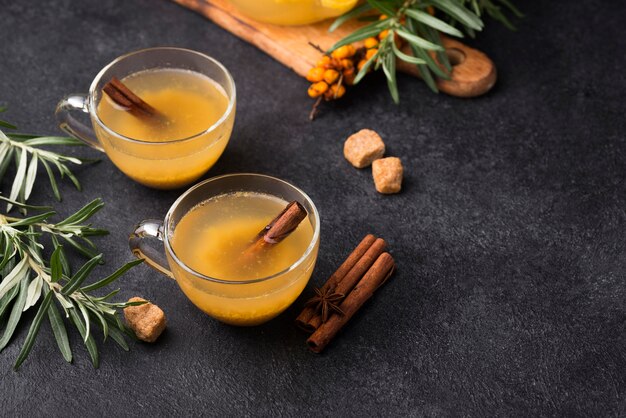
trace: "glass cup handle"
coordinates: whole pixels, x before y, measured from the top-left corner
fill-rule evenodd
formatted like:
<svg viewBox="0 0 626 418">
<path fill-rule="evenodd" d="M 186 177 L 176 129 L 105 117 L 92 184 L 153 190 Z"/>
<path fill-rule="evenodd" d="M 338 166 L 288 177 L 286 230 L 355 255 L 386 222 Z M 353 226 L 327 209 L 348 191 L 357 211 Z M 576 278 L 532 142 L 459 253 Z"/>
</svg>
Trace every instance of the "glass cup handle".
<svg viewBox="0 0 626 418">
<path fill-rule="evenodd" d="M 55 112 L 56 117 L 60 128 L 71 135 L 81 140 L 93 148 L 103 152 L 104 151 L 92 128 L 80 122 L 72 116 L 72 111 L 81 111 L 85 113 L 89 113 L 87 96 L 82 94 L 73 94 L 65 97 L 58 103 Z"/>
<path fill-rule="evenodd" d="M 129 245 L 132 252 L 137 258 L 142 259 L 151 267 L 173 279 L 175 278 L 169 268 L 168 262 L 164 253 L 162 241 L 163 241 L 163 223 L 159 220 L 148 219 L 141 222 L 137 225 L 134 231 L 129 238 Z M 160 240 L 159 250 L 148 241 Z"/>
</svg>

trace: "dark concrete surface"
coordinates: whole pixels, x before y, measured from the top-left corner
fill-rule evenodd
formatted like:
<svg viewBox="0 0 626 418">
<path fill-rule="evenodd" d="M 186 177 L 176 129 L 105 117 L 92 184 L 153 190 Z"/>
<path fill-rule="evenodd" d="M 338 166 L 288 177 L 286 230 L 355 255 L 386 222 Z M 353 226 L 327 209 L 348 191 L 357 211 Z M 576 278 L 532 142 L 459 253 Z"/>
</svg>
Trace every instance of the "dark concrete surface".
<svg viewBox="0 0 626 418">
<path fill-rule="evenodd" d="M 430 93 L 421 82 L 400 76 L 402 104 L 395 106 L 387 95 L 384 80 L 375 76 L 334 106 L 328 106 L 316 123 L 309 123 L 305 81 L 260 52 L 193 13 L 167 1 L 131 0 L 19 2 L 0 0 L 0 100 L 11 105 L 7 117 L 26 131 L 57 133 L 53 111 L 57 100 L 68 92 L 85 92 L 99 68 L 124 52 L 150 46 L 175 45 L 206 52 L 228 66 L 237 82 L 239 102 L 235 131 L 224 156 L 206 176 L 243 171 L 266 173 L 289 180 L 309 193 L 320 210 L 322 221 L 321 257 L 309 287 L 321 284 L 365 233 L 371 232 L 388 239 L 400 270 L 321 356 L 307 352 L 304 335 L 291 324 L 306 296 L 278 318 L 257 328 L 235 328 L 218 323 L 191 306 L 174 283 L 142 265 L 120 281 L 122 298 L 141 295 L 159 304 L 169 317 L 169 328 L 156 345 L 133 344 L 128 354 L 109 342 L 101 345 L 101 368 L 94 370 L 76 332 L 70 334 L 76 362 L 65 364 L 46 323 L 29 359 L 17 373 L 11 369 L 27 330 L 23 324 L 10 346 L 0 354 L 0 416 L 261 415 L 282 416 L 624 416 L 626 412 L 626 243 L 625 43 L 624 38 L 625 7 L 623 1 L 517 1 L 526 14 L 515 34 L 492 22 L 478 40 L 468 42 L 486 52 L 498 65 L 499 81 L 486 97 L 468 101 Z M 65 214 L 98 196 L 108 203 L 95 222 L 112 233 L 97 241 L 107 260 L 103 275 L 131 258 L 126 242 L 129 231 L 141 218 L 162 216 L 181 191 L 158 192 L 131 182 L 106 161 L 78 172 L 85 189 L 81 194 L 65 183 L 60 211 Z M 403 192 L 395 197 L 376 194 L 368 170 L 356 171 L 342 157 L 343 138 L 365 126 L 379 131 L 388 145 L 388 154 L 402 157 L 406 173 Z M 38 183 L 33 203 L 52 201 L 45 182 Z"/>
</svg>

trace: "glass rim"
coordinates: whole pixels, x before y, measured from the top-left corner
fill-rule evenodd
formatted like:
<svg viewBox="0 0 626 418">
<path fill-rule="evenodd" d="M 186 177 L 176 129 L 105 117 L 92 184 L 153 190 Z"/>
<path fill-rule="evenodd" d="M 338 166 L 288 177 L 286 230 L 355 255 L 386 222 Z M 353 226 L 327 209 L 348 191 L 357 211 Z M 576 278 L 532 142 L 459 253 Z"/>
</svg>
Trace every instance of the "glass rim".
<svg viewBox="0 0 626 418">
<path fill-rule="evenodd" d="M 179 266 L 189 273 L 201 279 L 221 284 L 234 285 L 252 284 L 267 281 L 284 275 L 300 266 L 308 257 L 315 247 L 319 239 L 320 231 L 320 222 L 318 210 L 310 197 L 304 191 L 288 182 L 275 177 L 263 174 L 251 173 L 233 173 L 218 176 L 205 180 L 193 186 L 186 191 L 172 204 L 165 217 L 163 225 L 163 240 L 165 244 L 166 250 Z M 315 228 L 310 243 L 299 259 L 292 263 L 289 267 L 271 275 L 255 279 L 245 280 L 228 280 L 211 277 L 203 274 L 193 269 L 183 262 L 175 253 L 170 243 L 169 234 L 170 221 L 174 212 L 187 196 L 197 189 L 209 183 L 232 177 L 259 177 L 280 183 L 287 186 L 295 191 L 302 196 L 312 209 L 312 215 L 315 221 Z"/>
<path fill-rule="evenodd" d="M 236 87 L 232 76 L 225 66 L 215 59 L 203 53 L 189 49 L 176 47 L 152 47 L 138 50 L 127 53 L 116 58 L 100 70 L 90 85 L 88 99 L 88 108 L 90 116 L 97 122 L 100 127 L 109 133 L 126 141 L 143 144 L 150 144 L 156 146 L 188 141 L 212 132 L 225 122 L 234 109 L 236 98 Z M 196 55 L 204 59 L 217 66 L 226 76 L 230 89 L 232 93 L 228 96 L 229 102 L 227 108 L 224 113 L 218 120 L 205 130 L 184 138 L 176 139 L 165 141 L 154 142 L 128 137 L 114 130 L 105 124 L 97 113 L 95 108 L 96 88 L 105 73 L 114 66 L 126 59 L 136 55 L 159 50 L 165 50 L 176 51 Z M 219 139 L 218 137 L 214 142 Z"/>
</svg>

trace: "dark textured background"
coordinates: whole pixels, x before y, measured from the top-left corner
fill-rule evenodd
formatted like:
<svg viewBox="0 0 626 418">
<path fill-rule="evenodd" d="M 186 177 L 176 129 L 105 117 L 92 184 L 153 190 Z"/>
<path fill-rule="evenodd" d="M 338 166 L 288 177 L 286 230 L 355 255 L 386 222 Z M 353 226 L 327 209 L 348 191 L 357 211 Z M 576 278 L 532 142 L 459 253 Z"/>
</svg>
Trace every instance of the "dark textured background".
<svg viewBox="0 0 626 418">
<path fill-rule="evenodd" d="M 22 326 L 12 344 L 0 355 L 0 415 L 82 414 L 328 415 L 614 415 L 626 415 L 626 286 L 625 87 L 624 1 L 516 1 L 527 14 L 515 34 L 492 22 L 477 41 L 468 41 L 490 55 L 499 67 L 499 82 L 488 96 L 468 101 L 430 93 L 421 82 L 401 76 L 402 105 L 392 105 L 381 77 L 374 77 L 334 106 L 327 107 L 317 122 L 309 124 L 305 81 L 260 52 L 189 11 L 167 1 L 112 0 L 24 2 L 0 0 L 0 99 L 11 105 L 7 116 L 25 131 L 55 133 L 54 104 L 67 92 L 85 92 L 98 70 L 121 53 L 145 47 L 171 44 L 212 54 L 230 69 L 237 83 L 239 102 L 235 130 L 224 156 L 206 176 L 243 171 L 268 173 L 291 181 L 311 194 L 323 218 L 320 258 L 311 283 L 319 286 L 363 235 L 372 231 L 388 240 L 399 265 L 398 273 L 348 326 L 322 356 L 312 355 L 304 345 L 305 336 L 291 325 L 303 298 L 277 319 L 257 328 L 235 328 L 217 323 L 194 308 L 178 290 L 175 283 L 142 266 L 120 281 L 123 298 L 139 294 L 158 303 L 169 316 L 169 328 L 156 345 L 134 344 L 128 354 L 109 342 L 102 346 L 101 368 L 94 370 L 76 332 L 71 333 L 75 364 L 64 363 L 46 323 L 29 359 L 17 373 L 11 369 L 27 329 Z M 112 232 L 97 242 L 109 261 L 100 270 L 103 275 L 131 258 L 126 242 L 128 231 L 143 217 L 161 217 L 180 192 L 156 192 L 131 182 L 106 161 L 78 172 L 85 189 L 81 194 L 64 185 L 64 214 L 101 195 L 108 204 L 95 221 Z M 381 132 L 390 154 L 402 157 L 406 173 L 403 192 L 395 197 L 376 194 L 368 170 L 357 171 L 342 159 L 342 141 L 347 135 L 365 126 Z M 35 202 L 51 201 L 43 180 L 35 191 Z"/>
</svg>

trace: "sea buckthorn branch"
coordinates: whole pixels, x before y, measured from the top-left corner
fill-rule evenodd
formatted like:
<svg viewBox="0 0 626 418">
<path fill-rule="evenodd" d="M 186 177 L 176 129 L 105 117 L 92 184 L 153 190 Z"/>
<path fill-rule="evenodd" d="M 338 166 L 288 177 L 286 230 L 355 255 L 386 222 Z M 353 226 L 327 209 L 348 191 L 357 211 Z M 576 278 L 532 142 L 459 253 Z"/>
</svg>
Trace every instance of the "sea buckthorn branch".
<svg viewBox="0 0 626 418">
<path fill-rule="evenodd" d="M 513 26 L 504 13 L 509 12 L 518 17 L 523 15 L 509 0 L 367 0 L 365 3 L 340 17 L 329 28 L 331 32 L 347 21 L 357 18 L 364 20 L 378 19 L 358 29 L 332 46 L 306 77 L 312 83 L 308 91 L 309 96 L 318 99 L 310 117 L 314 117 L 322 98 L 328 101 L 340 98 L 345 94 L 345 87 L 357 84 L 369 71 L 382 69 L 388 83 L 389 90 L 394 102 L 399 103 L 399 95 L 396 77 L 396 61 L 401 60 L 417 66 L 422 78 L 433 92 L 438 92 L 436 78 L 448 79 L 452 68 L 441 39 L 440 33 L 456 37 L 473 36 L 484 27 L 482 16 L 486 13 L 513 30 Z"/>
<path fill-rule="evenodd" d="M 126 264 L 109 276 L 90 284 L 84 284 L 102 259 L 90 237 L 107 234 L 105 230 L 92 227 L 88 222 L 104 205 L 101 199 L 96 199 L 61 221 L 49 222 L 56 213 L 51 207 L 27 205 L 24 201 L 28 198 L 36 177 L 38 163 L 42 163 L 48 172 L 55 195 L 60 198 L 54 178 L 45 163 L 56 165 L 62 175 L 68 175 L 77 186 L 77 181 L 66 166 L 66 162 L 78 164 L 83 161 L 39 148 L 40 145 L 77 145 L 71 138 L 43 137 L 13 133 L 5 133 L 0 130 L 0 172 L 5 175 L 10 160 L 18 160 L 11 198 L 0 196 L 0 200 L 9 204 L 6 214 L 0 212 L 0 352 L 9 344 L 18 326 L 26 318 L 22 313 L 31 308 L 37 309 L 15 364 L 16 369 L 23 363 L 33 348 L 35 340 L 45 319 L 49 322 L 59 349 L 66 361 L 71 362 L 73 358 L 65 322 L 75 326 L 81 336 L 95 367 L 99 365 L 99 356 L 93 330 L 94 326 L 100 326 L 105 340 L 109 336 L 124 349 L 129 350 L 123 334 L 128 334 L 126 327 L 119 318 L 118 310 L 137 303 L 129 302 L 115 302 L 110 300 L 120 289 L 115 290 L 104 296 L 96 296 L 92 292 L 112 283 L 128 270 L 142 261 L 137 260 Z M 90 259 L 72 274 L 64 247 L 62 242 Z M 27 217 L 18 217 L 8 214 L 11 206 L 19 208 L 22 213 L 31 210 L 35 213 Z M 52 246 L 50 258 L 43 257 L 44 243 Z M 0 119 L 0 127 L 13 130 L 15 126 Z M 30 163 L 25 157 L 29 153 Z"/>
</svg>

